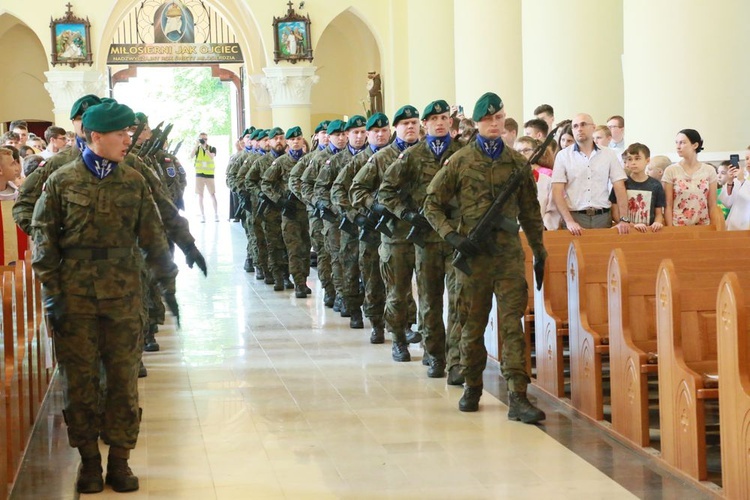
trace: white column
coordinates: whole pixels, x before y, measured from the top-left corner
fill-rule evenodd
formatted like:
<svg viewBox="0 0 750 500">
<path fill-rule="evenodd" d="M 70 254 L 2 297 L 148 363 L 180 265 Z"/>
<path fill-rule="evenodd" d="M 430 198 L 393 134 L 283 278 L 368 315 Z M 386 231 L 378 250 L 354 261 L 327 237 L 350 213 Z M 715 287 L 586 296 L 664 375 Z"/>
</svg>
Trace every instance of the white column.
<svg viewBox="0 0 750 500">
<path fill-rule="evenodd" d="M 249 114 L 245 124 L 246 127 L 251 125 L 257 128 L 268 128 L 272 126 L 273 119 L 271 107 L 271 100 L 269 92 L 264 83 L 265 74 L 253 74 L 248 77 L 246 100 L 249 110 Z"/>
<path fill-rule="evenodd" d="M 503 100 L 507 115 L 521 122 L 524 90 L 521 43 L 521 0 L 461 0 L 454 3 L 454 23 L 456 102 L 464 106 L 466 116 L 471 117 L 474 104 L 481 95 L 489 91 L 497 93 Z M 426 32 L 422 34 L 429 41 L 430 35 Z"/>
<path fill-rule="evenodd" d="M 74 102 L 81 97 L 88 94 L 92 94 L 104 97 L 107 91 L 107 79 L 105 74 L 91 70 L 52 70 L 44 73 L 48 80 L 44 85 L 50 95 L 54 105 L 55 123 L 64 124 L 70 121 L 70 111 Z"/>
<path fill-rule="evenodd" d="M 689 128 L 698 130 L 703 137 L 707 153 L 744 150 L 750 142 L 746 124 L 750 113 L 750 102 L 747 98 L 747 83 L 750 78 L 750 54 L 744 41 L 750 10 L 750 2 L 743 1 L 709 2 L 690 0 L 678 3 L 638 0 L 626 0 L 624 4 L 624 59 L 626 138 L 628 142 L 641 142 L 649 146 L 653 154 L 674 153 L 674 139 L 679 130 Z"/>
<path fill-rule="evenodd" d="M 310 115 L 311 105 L 311 86 L 318 82 L 319 78 L 315 73 L 317 68 L 313 66 L 274 66 L 263 69 L 265 76 L 262 81 L 269 94 L 273 118 L 272 126 L 278 126 L 286 129 L 293 126 L 300 126 L 305 136 L 309 136 L 311 131 Z"/>
</svg>

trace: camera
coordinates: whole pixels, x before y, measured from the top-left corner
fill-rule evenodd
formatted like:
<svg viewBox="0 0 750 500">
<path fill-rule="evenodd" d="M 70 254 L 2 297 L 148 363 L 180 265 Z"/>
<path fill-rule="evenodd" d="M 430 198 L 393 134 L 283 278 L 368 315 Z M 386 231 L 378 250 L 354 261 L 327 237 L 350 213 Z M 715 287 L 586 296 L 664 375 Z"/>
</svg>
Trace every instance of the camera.
<svg viewBox="0 0 750 500">
<path fill-rule="evenodd" d="M 206 143 L 206 139 L 202 138 L 200 138 L 199 141 L 200 144 L 204 144 Z"/>
</svg>

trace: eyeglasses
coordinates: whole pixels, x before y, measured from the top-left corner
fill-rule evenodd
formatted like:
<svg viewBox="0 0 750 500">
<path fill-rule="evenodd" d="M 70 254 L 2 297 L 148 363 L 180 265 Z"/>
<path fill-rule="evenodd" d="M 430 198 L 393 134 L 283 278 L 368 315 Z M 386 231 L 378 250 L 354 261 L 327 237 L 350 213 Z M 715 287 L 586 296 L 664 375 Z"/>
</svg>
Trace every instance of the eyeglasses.
<svg viewBox="0 0 750 500">
<path fill-rule="evenodd" d="M 518 152 L 525 155 L 525 154 L 530 153 L 534 151 L 534 149 L 530 148 L 524 148 L 516 150 L 518 151 Z"/>
<path fill-rule="evenodd" d="M 618 129 L 623 128 L 623 127 L 616 125 L 609 125 L 608 128 L 611 129 Z"/>
</svg>

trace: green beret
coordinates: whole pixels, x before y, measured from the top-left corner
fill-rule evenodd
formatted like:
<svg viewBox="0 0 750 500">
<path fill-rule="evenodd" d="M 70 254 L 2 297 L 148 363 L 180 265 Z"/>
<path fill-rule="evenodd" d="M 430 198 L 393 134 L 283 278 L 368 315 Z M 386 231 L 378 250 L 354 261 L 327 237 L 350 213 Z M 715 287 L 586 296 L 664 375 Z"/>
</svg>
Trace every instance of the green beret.
<svg viewBox="0 0 750 500">
<path fill-rule="evenodd" d="M 325 120 L 321 121 L 315 129 L 315 131 L 314 131 L 316 134 L 322 131 L 325 132 L 330 122 L 331 121 Z"/>
<path fill-rule="evenodd" d="M 116 103 L 118 102 L 114 99 L 109 97 L 105 97 L 100 99 L 102 104 L 107 103 Z"/>
<path fill-rule="evenodd" d="M 395 114 L 393 120 L 393 126 L 397 125 L 400 120 L 408 119 L 419 118 L 419 114 L 418 110 L 414 107 L 410 105 L 405 105 L 398 110 Z"/>
<path fill-rule="evenodd" d="M 278 127 L 274 127 L 274 128 L 270 130 L 269 135 L 268 133 L 269 138 L 273 138 L 279 135 L 285 136 L 284 135 L 284 131 L 282 128 Z"/>
<path fill-rule="evenodd" d="M 124 129 L 133 125 L 135 121 L 135 114 L 128 106 L 116 103 L 105 103 L 91 106 L 84 112 L 82 117 L 83 125 L 85 129 L 102 133 L 106 133 Z"/>
<path fill-rule="evenodd" d="M 450 113 L 450 107 L 445 100 L 436 100 L 427 105 L 427 106 L 424 110 L 422 118 L 424 120 L 428 119 L 430 116 L 440 114 L 446 113 Z"/>
<path fill-rule="evenodd" d="M 345 123 L 344 132 L 354 128 L 366 127 L 366 120 L 363 116 L 359 115 L 354 115 Z"/>
<path fill-rule="evenodd" d="M 256 136 L 255 139 L 258 140 L 264 139 L 264 138 L 268 137 L 268 130 L 264 129 L 259 129 L 255 131 Z"/>
<path fill-rule="evenodd" d="M 257 140 L 257 136 L 261 129 L 257 129 L 250 133 L 250 139 L 253 140 Z"/>
<path fill-rule="evenodd" d="M 473 112 L 472 119 L 477 122 L 487 115 L 493 115 L 501 110 L 504 105 L 501 99 L 496 93 L 488 92 L 481 96 L 476 103 Z"/>
<path fill-rule="evenodd" d="M 146 123 L 144 124 L 148 125 L 148 118 L 144 113 L 140 112 L 136 112 L 135 115 L 135 123 L 136 125 L 140 125 L 142 123 Z"/>
<path fill-rule="evenodd" d="M 295 126 L 288 129 L 285 136 L 286 139 L 289 139 L 297 137 L 301 137 L 303 134 L 301 129 L 299 126 Z"/>
<path fill-rule="evenodd" d="M 91 94 L 82 97 L 75 101 L 71 109 L 70 115 L 70 119 L 73 120 L 77 116 L 82 115 L 85 110 L 90 106 L 101 104 L 101 100 L 98 96 Z"/>
<path fill-rule="evenodd" d="M 247 135 L 251 135 L 256 130 L 254 126 L 253 128 L 252 126 L 248 128 L 247 128 L 242 132 L 241 137 L 242 138 Z"/>
<path fill-rule="evenodd" d="M 328 135 L 335 133 L 344 132 L 346 124 L 341 120 L 334 120 L 329 123 L 326 131 Z"/>
<path fill-rule="evenodd" d="M 368 131 L 373 128 L 379 128 L 388 127 L 389 123 L 388 119 L 386 115 L 380 112 L 374 114 L 367 120 L 366 127 Z"/>
</svg>

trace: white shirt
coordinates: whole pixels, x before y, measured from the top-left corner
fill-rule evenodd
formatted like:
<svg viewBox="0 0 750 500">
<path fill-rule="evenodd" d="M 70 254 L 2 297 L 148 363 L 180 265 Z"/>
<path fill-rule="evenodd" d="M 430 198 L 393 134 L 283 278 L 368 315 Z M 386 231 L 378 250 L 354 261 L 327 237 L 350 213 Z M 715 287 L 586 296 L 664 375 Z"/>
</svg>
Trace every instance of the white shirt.
<svg viewBox="0 0 750 500">
<path fill-rule="evenodd" d="M 18 196 L 18 189 L 13 182 L 8 181 L 5 189 L 0 192 L 0 200 L 16 200 Z"/>
<path fill-rule="evenodd" d="M 726 220 L 726 226 L 727 230 L 745 230 L 750 229 L 750 181 L 746 180 L 742 182 L 735 180 L 733 185 L 732 194 L 728 194 L 726 186 L 719 192 L 718 200 L 730 210 Z"/>
<path fill-rule="evenodd" d="M 610 185 L 627 178 L 614 150 L 607 148 L 599 148 L 596 144 L 589 158 L 580 151 L 578 144 L 574 143 L 561 151 L 557 154 L 552 175 L 552 184 L 564 183 L 569 211 L 579 211 L 589 208 L 600 209 L 612 207 L 609 201 Z"/>
</svg>

